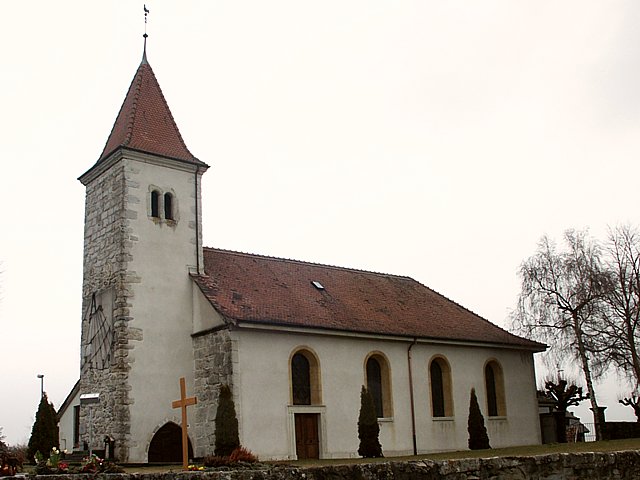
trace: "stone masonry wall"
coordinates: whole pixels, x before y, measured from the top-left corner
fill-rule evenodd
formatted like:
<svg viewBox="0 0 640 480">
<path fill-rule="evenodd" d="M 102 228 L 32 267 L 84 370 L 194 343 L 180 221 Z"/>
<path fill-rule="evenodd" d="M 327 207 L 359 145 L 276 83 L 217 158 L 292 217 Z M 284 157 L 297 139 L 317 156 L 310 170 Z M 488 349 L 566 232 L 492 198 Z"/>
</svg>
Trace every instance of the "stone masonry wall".
<svg viewBox="0 0 640 480">
<path fill-rule="evenodd" d="M 89 480 L 274 480 L 384 480 L 388 479 L 405 480 L 580 480 L 628 480 L 637 479 L 640 471 L 640 451 L 624 451 L 623 452 L 597 453 L 554 454 L 529 457 L 498 457 L 479 459 L 466 459 L 443 461 L 430 461 L 388 462 L 303 468 L 284 466 L 265 465 L 263 469 L 255 470 L 167 473 L 161 474 L 121 474 L 68 476 L 62 475 L 38 477 L 38 480 L 67 480 L 85 478 Z"/>
<path fill-rule="evenodd" d="M 195 438 L 195 457 L 201 457 L 213 453 L 215 442 L 215 419 L 217 408 L 217 402 L 219 389 L 222 384 L 228 384 L 233 391 L 232 341 L 228 330 L 224 329 L 193 337 L 194 356 L 194 392 L 198 400 L 195 413 L 195 425 L 193 430 Z"/>
<path fill-rule="evenodd" d="M 127 269 L 132 244 L 137 240 L 131 231 L 130 220 L 135 213 L 127 210 L 126 205 L 127 191 L 130 186 L 127 181 L 125 160 L 121 160 L 86 186 L 83 281 L 82 332 L 80 393 L 101 393 L 101 404 L 91 407 L 93 448 L 102 448 L 102 440 L 107 434 L 116 440 L 116 458 L 121 461 L 127 461 L 130 436 L 130 403 L 128 383 L 130 340 L 139 338 L 142 332 L 135 332 L 127 326 L 130 318 L 130 284 L 139 280 Z M 88 313 L 93 293 L 98 294 L 110 290 L 111 306 L 103 305 L 107 323 L 112 321 L 111 353 L 109 362 L 105 365 L 89 361 L 85 356 L 90 338 Z M 82 407 L 80 422 L 80 448 L 88 439 L 88 407 Z"/>
</svg>

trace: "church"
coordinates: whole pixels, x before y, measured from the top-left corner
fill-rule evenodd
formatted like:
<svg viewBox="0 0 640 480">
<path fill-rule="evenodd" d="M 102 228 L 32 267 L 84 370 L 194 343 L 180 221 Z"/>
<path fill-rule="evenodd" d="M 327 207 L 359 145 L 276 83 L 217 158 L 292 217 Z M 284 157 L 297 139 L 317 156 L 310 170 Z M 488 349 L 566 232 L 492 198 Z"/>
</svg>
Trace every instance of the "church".
<svg viewBox="0 0 640 480">
<path fill-rule="evenodd" d="M 361 385 L 367 386 L 374 398 L 384 456 L 407 455 L 466 448 L 470 390 L 475 387 L 492 447 L 541 443 L 533 355 L 546 346 L 511 334 L 409 277 L 204 247 L 202 233 L 201 179 L 210 166 L 189 152 L 147 58 L 146 49 L 102 152 L 95 163 L 78 178 L 86 188 L 84 239 L 80 379 L 60 409 L 60 446 L 69 450 L 104 449 L 106 441 L 118 462 L 140 463 L 181 460 L 180 410 L 171 407 L 180 396 L 179 378 L 185 377 L 187 394 L 198 399 L 189 409 L 189 453 L 198 458 L 214 453 L 216 408 L 220 385 L 230 385 L 238 417 L 241 444 L 263 459 L 345 458 L 358 456 L 357 424 Z M 97 403 L 80 403 L 82 394 L 92 394 Z"/>
</svg>

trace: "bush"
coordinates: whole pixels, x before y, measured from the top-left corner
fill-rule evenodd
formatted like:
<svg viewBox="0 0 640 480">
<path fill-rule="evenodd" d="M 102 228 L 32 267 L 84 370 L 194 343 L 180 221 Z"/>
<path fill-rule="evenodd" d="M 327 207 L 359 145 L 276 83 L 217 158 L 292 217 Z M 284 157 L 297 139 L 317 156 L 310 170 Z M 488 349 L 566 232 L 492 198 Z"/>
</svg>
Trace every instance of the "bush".
<svg viewBox="0 0 640 480">
<path fill-rule="evenodd" d="M 46 455 L 54 448 L 58 448 L 59 436 L 56 413 L 53 404 L 49 402 L 46 393 L 41 398 L 32 430 L 28 445 L 28 453 L 27 453 L 29 460 L 34 459 L 36 452 Z"/>
<path fill-rule="evenodd" d="M 224 467 L 229 466 L 230 460 L 228 456 L 206 455 L 203 460 L 203 464 L 207 467 L 211 467 L 213 468 Z"/>
<path fill-rule="evenodd" d="M 28 447 L 24 443 L 19 445 L 13 445 L 8 447 L 9 454 L 17 460 L 20 470 L 22 465 L 27 462 L 28 456 L 27 457 Z"/>
<path fill-rule="evenodd" d="M 487 449 L 491 448 L 489 442 L 489 438 L 484 423 L 484 419 L 479 406 L 474 388 L 471 389 L 468 423 L 468 432 L 469 434 L 468 445 L 471 450 Z"/>
<path fill-rule="evenodd" d="M 232 452 L 240 446 L 237 417 L 231 391 L 228 385 L 225 384 L 221 386 L 218 401 L 218 405 L 215 420 L 215 447 L 214 454 L 221 457 L 230 456 Z"/>
<path fill-rule="evenodd" d="M 366 458 L 374 458 L 383 457 L 382 448 L 379 442 L 379 427 L 373 397 L 363 385 L 361 391 L 361 404 L 358 422 L 358 435 L 360 442 L 358 452 L 359 455 Z"/>
<path fill-rule="evenodd" d="M 236 465 L 239 463 L 256 463 L 258 460 L 256 456 L 249 450 L 243 447 L 239 447 L 234 449 L 229 456 L 209 455 L 204 458 L 203 462 L 206 467 L 212 467 L 214 468 L 231 466 Z"/>
<path fill-rule="evenodd" d="M 258 459 L 252 452 L 244 447 L 241 446 L 233 451 L 229 457 L 230 462 L 233 463 L 243 462 L 246 463 L 257 463 Z"/>
<path fill-rule="evenodd" d="M 5 476 L 12 476 L 16 474 L 22 468 L 23 460 L 14 452 L 12 448 L 7 446 L 1 439 L 3 437 L 0 437 L 0 477 Z"/>
</svg>

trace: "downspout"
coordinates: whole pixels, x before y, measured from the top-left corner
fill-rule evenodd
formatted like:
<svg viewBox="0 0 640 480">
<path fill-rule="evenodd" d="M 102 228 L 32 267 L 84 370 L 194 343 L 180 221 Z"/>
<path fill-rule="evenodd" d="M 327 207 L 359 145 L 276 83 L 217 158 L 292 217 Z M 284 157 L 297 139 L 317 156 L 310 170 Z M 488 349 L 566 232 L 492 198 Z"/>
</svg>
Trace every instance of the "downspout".
<svg viewBox="0 0 640 480">
<path fill-rule="evenodd" d="M 407 353 L 408 366 L 409 386 L 410 403 L 411 419 L 412 431 L 413 453 L 414 456 L 417 455 L 416 428 L 415 421 L 415 415 L 414 398 L 413 389 L 412 366 L 412 358 L 411 351 L 413 347 L 417 343 L 417 339 L 415 336 L 413 341 L 408 348 Z"/>
<path fill-rule="evenodd" d="M 200 259 L 199 230 L 199 207 L 198 184 L 198 180 L 199 166 L 197 166 L 194 174 L 195 206 L 195 225 L 196 243 L 195 241 L 196 249 L 196 272 L 199 276 L 201 274 L 200 265 Z"/>
</svg>

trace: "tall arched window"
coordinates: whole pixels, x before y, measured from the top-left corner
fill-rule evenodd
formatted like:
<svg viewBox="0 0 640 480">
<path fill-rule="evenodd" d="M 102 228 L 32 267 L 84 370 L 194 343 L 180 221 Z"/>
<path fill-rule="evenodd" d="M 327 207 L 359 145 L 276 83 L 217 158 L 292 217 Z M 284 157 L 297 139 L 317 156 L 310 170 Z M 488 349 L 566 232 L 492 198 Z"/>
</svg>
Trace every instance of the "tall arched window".
<svg viewBox="0 0 640 480">
<path fill-rule="evenodd" d="M 297 405 L 317 405 L 322 403 L 321 396 L 320 380 L 319 363 L 315 355 L 310 350 L 298 350 L 291 358 L 290 364 L 291 380 L 292 404 Z"/>
<path fill-rule="evenodd" d="M 293 405 L 311 405 L 311 399 L 310 368 L 308 359 L 302 353 L 296 353 L 292 359 L 291 366 L 292 378 L 293 400 Z"/>
<path fill-rule="evenodd" d="M 170 193 L 165 193 L 164 196 L 164 215 L 165 219 L 169 220 L 173 220 L 174 218 L 173 210 L 174 206 L 173 205 L 173 195 Z"/>
<path fill-rule="evenodd" d="M 151 216 L 157 218 L 161 217 L 160 216 L 159 208 L 160 192 L 154 189 L 151 193 Z"/>
<path fill-rule="evenodd" d="M 372 395 L 376 409 L 377 418 L 389 417 L 393 416 L 391 393 L 391 386 L 389 366 L 386 358 L 382 354 L 376 353 L 370 355 L 367 359 L 365 364 L 367 389 Z"/>
<path fill-rule="evenodd" d="M 489 416 L 506 416 L 506 408 L 503 373 L 500 365 L 494 360 L 490 360 L 485 366 L 485 381 L 487 404 L 487 411 Z"/>
<path fill-rule="evenodd" d="M 452 393 L 451 370 L 449 365 L 445 358 L 441 357 L 436 357 L 431 362 L 429 367 L 430 379 L 432 410 L 432 417 L 448 417 L 453 416 L 453 402 Z"/>
<path fill-rule="evenodd" d="M 383 406 L 382 383 L 381 367 L 379 362 L 376 358 L 372 357 L 367 362 L 366 368 L 367 372 L 367 389 L 373 398 L 376 410 L 377 417 L 383 417 Z"/>
</svg>

